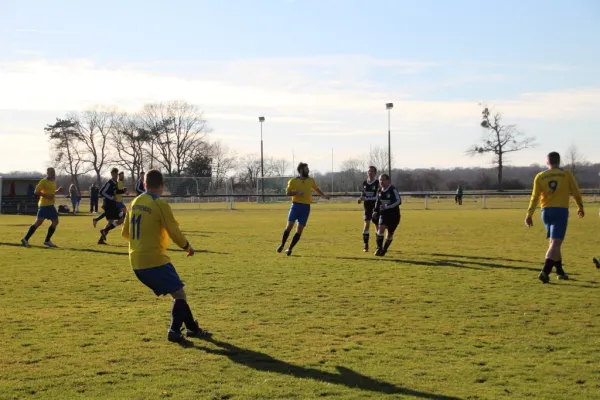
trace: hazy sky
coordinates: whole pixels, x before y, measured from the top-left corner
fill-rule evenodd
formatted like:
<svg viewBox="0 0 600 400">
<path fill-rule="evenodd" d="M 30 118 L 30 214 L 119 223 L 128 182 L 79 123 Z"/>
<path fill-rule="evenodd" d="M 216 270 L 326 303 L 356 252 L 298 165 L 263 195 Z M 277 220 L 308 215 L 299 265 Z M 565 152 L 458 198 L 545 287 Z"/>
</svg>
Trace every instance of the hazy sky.
<svg viewBox="0 0 600 400">
<path fill-rule="evenodd" d="M 264 115 L 265 154 L 308 162 L 313 170 L 330 171 L 333 147 L 335 169 L 344 158 L 362 156 L 373 146 L 387 146 L 387 102 L 392 102 L 392 149 L 396 157 L 395 168 L 489 165 L 489 157 L 466 157 L 463 152 L 481 136 L 479 101 L 487 101 L 505 114 L 506 123 L 516 123 L 524 133 L 538 137 L 539 147 L 512 156 L 511 163 L 525 165 L 541 162 L 549 150 L 563 151 L 575 143 L 590 161 L 600 161 L 600 4 L 597 0 L 505 0 L 500 2 L 423 0 L 344 1 L 340 0 L 249 0 L 178 1 L 126 0 L 90 1 L 0 0 L 0 171 L 41 169 L 50 163 L 49 146 L 42 127 L 70 111 L 105 104 L 133 112 L 146 102 L 181 99 L 200 105 L 212 128 L 211 139 L 225 142 L 241 154 L 260 152 L 259 115 Z"/>
</svg>

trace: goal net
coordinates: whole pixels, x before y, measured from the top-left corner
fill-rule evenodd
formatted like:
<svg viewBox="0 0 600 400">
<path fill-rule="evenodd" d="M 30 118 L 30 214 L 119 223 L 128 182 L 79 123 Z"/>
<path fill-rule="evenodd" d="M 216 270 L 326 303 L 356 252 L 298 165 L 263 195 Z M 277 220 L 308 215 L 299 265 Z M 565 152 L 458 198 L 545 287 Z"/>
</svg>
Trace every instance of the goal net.
<svg viewBox="0 0 600 400">
<path fill-rule="evenodd" d="M 234 199 L 231 179 L 227 178 L 218 180 L 213 177 L 164 177 L 165 189 L 162 197 L 173 206 L 180 209 L 233 209 L 234 205 Z"/>
</svg>

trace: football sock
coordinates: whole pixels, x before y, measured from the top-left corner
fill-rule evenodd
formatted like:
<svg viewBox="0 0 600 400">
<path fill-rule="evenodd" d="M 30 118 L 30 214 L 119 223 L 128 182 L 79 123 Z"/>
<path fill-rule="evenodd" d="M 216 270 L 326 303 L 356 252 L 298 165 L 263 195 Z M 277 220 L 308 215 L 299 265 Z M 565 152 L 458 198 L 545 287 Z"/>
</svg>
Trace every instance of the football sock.
<svg viewBox="0 0 600 400">
<path fill-rule="evenodd" d="M 554 267 L 555 263 L 555 261 L 551 259 L 547 258 L 545 261 L 542 271 L 548 275 L 552 272 L 552 268 Z"/>
<path fill-rule="evenodd" d="M 293 237 L 289 248 L 292 249 L 297 244 L 300 239 L 302 233 L 296 232 Z"/>
<path fill-rule="evenodd" d="M 393 240 L 393 236 L 389 235 L 385 242 L 384 248 L 383 246 L 384 251 L 387 251 L 391 244 Z"/>
<path fill-rule="evenodd" d="M 363 234 L 363 239 L 365 246 L 367 246 L 369 242 L 370 235 L 369 231 L 364 231 Z"/>
<path fill-rule="evenodd" d="M 37 226 L 33 225 L 31 225 L 29 229 L 25 238 L 27 240 L 29 240 L 32 235 L 34 234 L 37 229 Z"/>
<path fill-rule="evenodd" d="M 565 270 L 564 272 L 562 264 L 562 259 L 555 261 L 555 265 L 556 271 L 558 275 L 563 275 L 565 274 Z"/>
<path fill-rule="evenodd" d="M 180 332 L 184 321 L 185 311 L 185 300 L 181 299 L 177 299 L 173 301 L 172 312 L 172 316 L 171 321 L 170 330 L 174 332 Z"/>
<path fill-rule="evenodd" d="M 198 330 L 198 326 L 195 321 L 191 310 L 186 300 L 182 300 L 183 304 L 182 309 L 184 309 L 183 320 L 185 325 L 187 329 L 194 331 Z"/>
<path fill-rule="evenodd" d="M 105 233 L 107 233 L 115 228 L 116 228 L 115 222 L 113 220 L 113 222 L 108 224 L 104 229 Z"/>
<path fill-rule="evenodd" d="M 93 219 L 96 221 L 98 221 L 105 217 L 105 212 L 103 212 L 95 218 Z"/>
<path fill-rule="evenodd" d="M 47 235 L 45 240 L 46 242 L 50 241 L 50 240 L 54 233 L 56 229 L 56 227 L 52 225 L 48 228 L 48 230 Z"/>
<path fill-rule="evenodd" d="M 282 240 L 281 245 L 284 246 L 290 234 L 290 232 L 285 230 L 284 231 L 282 235 Z"/>
<path fill-rule="evenodd" d="M 382 234 L 377 233 L 377 237 L 376 240 L 377 244 L 377 248 L 380 249 L 383 247 L 384 235 Z"/>
</svg>

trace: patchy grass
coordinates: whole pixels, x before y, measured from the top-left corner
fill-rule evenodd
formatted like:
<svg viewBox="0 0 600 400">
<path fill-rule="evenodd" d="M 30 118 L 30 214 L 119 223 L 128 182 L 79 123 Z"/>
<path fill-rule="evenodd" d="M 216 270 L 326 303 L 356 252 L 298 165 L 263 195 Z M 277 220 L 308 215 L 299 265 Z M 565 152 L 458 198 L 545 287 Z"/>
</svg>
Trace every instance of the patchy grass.
<svg viewBox="0 0 600 400">
<path fill-rule="evenodd" d="M 362 252 L 362 215 L 358 205 L 315 204 L 308 227 L 292 257 L 274 253 L 285 221 L 287 204 L 239 204 L 234 211 L 198 211 L 192 206 L 177 213 L 182 229 L 200 252 L 191 259 L 173 248 L 172 259 L 186 285 L 190 304 L 201 325 L 215 333 L 212 341 L 195 340 L 196 348 L 184 349 L 165 341 L 170 315 L 170 300 L 156 297 L 135 278 L 128 264 L 126 243 L 114 232 L 109 238 L 110 246 L 96 246 L 97 237 L 87 216 L 64 216 L 54 239 L 61 249 L 41 248 L 45 227 L 30 240 L 36 246 L 28 250 L 17 245 L 33 218 L 21 216 L 0 216 L 0 265 L 3 271 L 0 287 L 0 398 L 193 399 L 297 399 L 332 398 L 351 399 L 410 398 L 433 399 L 597 398 L 600 391 L 600 272 L 594 268 L 590 257 L 600 255 L 597 215 L 591 206 L 585 219 L 571 221 L 565 248 L 565 268 L 573 280 L 542 285 L 537 279 L 546 244 L 541 223 L 529 230 L 523 226 L 525 202 L 519 209 L 483 209 L 473 205 L 460 209 L 446 204 L 438 210 L 406 210 L 390 252 L 383 260 Z"/>
</svg>

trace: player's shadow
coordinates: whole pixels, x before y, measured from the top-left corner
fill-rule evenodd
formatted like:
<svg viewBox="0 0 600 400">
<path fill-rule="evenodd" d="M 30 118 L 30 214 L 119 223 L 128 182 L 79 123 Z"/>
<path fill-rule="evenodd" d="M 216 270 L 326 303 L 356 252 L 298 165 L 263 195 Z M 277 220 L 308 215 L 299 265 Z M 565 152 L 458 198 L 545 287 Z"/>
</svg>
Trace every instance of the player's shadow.
<svg viewBox="0 0 600 400">
<path fill-rule="evenodd" d="M 352 389 L 358 389 L 387 394 L 398 394 L 427 399 L 458 400 L 460 398 L 424 392 L 397 386 L 393 384 L 362 375 L 345 367 L 337 366 L 338 374 L 300 366 L 276 359 L 267 354 L 238 347 L 228 343 L 209 338 L 206 341 L 220 348 L 216 349 L 203 346 L 194 347 L 207 353 L 225 356 L 234 362 L 256 370 L 287 375 L 302 379 L 311 379 L 337 385 L 342 385 Z"/>
<path fill-rule="evenodd" d="M 399 259 L 382 257 L 372 258 L 350 257 L 341 257 L 339 255 L 336 259 L 357 261 L 380 262 L 389 262 L 402 264 L 415 265 L 425 266 L 440 267 L 448 267 L 481 270 L 481 268 L 473 267 L 458 263 L 447 260 L 439 260 L 431 261 L 419 260 Z"/>
<path fill-rule="evenodd" d="M 216 233 L 217 232 L 199 231 L 186 230 L 181 232 L 184 233 L 182 234 L 193 236 L 209 237 Z"/>
<path fill-rule="evenodd" d="M 447 257 L 460 258 L 478 260 L 501 261 L 520 263 L 528 263 L 531 261 L 520 260 L 507 258 L 497 257 L 487 257 L 481 256 L 465 255 L 457 254 L 435 253 L 428 253 L 428 255 L 439 257 Z"/>
<path fill-rule="evenodd" d="M 112 255 L 129 256 L 128 252 L 122 252 L 107 250 L 103 250 L 88 248 L 65 248 L 67 247 L 63 248 L 63 249 L 71 251 L 83 252 L 101 254 L 108 254 Z"/>
</svg>

